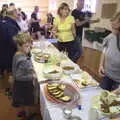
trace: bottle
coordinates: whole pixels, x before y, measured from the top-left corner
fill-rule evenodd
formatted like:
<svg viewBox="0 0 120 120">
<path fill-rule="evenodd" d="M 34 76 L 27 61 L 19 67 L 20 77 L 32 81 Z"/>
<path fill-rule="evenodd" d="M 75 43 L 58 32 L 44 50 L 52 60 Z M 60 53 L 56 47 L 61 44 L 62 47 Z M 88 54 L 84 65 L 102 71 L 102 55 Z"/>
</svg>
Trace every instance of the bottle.
<svg viewBox="0 0 120 120">
<path fill-rule="evenodd" d="M 96 109 L 91 107 L 89 110 L 89 113 L 88 120 L 99 120 L 99 114 Z"/>
</svg>

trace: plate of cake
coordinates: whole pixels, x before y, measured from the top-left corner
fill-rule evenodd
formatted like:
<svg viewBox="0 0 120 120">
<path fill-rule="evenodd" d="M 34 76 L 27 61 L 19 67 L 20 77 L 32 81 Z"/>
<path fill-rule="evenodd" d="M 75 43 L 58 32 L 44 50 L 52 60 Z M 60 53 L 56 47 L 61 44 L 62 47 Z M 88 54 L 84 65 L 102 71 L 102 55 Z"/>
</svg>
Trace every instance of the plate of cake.
<svg viewBox="0 0 120 120">
<path fill-rule="evenodd" d="M 34 60 L 39 63 L 45 63 L 49 61 L 51 56 L 49 53 L 45 53 L 39 52 L 34 55 Z"/>
<path fill-rule="evenodd" d="M 72 79 L 79 88 L 84 88 L 92 86 L 93 87 L 95 87 L 99 84 L 97 82 L 93 80 L 91 76 L 86 72 L 85 71 L 80 74 L 75 74 L 71 75 L 71 77 Z"/>
<path fill-rule="evenodd" d="M 80 98 L 80 95 L 76 88 L 71 85 L 72 84 L 65 83 L 51 82 L 53 83 L 49 83 L 45 85 L 45 94 L 48 100 L 57 104 L 65 105 L 69 105 L 74 106 Z"/>
</svg>

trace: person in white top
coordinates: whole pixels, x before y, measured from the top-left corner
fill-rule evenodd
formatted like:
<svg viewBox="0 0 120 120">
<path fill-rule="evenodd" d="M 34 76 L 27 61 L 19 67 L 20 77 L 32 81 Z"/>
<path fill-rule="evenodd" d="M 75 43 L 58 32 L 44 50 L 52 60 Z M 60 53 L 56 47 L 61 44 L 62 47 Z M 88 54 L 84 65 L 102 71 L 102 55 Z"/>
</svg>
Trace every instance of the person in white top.
<svg viewBox="0 0 120 120">
<path fill-rule="evenodd" d="M 19 14 L 18 12 L 18 17 L 17 22 L 19 26 L 20 27 L 22 32 L 27 32 L 28 30 L 28 21 L 25 19 L 23 19 L 23 15 L 21 11 Z"/>
</svg>

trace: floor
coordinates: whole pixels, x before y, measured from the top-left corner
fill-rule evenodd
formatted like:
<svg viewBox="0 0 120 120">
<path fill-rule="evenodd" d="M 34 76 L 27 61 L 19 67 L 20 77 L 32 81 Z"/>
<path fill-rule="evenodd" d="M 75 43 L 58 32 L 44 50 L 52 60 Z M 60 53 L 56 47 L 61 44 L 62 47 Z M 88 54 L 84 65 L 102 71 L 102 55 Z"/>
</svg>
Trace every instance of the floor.
<svg viewBox="0 0 120 120">
<path fill-rule="evenodd" d="M 4 94 L 4 90 L 0 89 L 0 120 L 16 120 L 16 109 L 11 106 L 11 101 L 7 98 L 9 97 Z M 40 114 L 39 114 L 36 116 L 36 120 L 42 120 L 40 116 Z M 39 113 L 39 104 L 36 108 L 37 113 Z"/>
<path fill-rule="evenodd" d="M 15 114 L 16 116 L 16 110 L 13 108 L 12 108 L 10 100 L 8 100 L 8 97 L 4 95 L 4 91 L 2 90 L 0 90 L 0 120 L 15 120 L 16 118 Z"/>
</svg>

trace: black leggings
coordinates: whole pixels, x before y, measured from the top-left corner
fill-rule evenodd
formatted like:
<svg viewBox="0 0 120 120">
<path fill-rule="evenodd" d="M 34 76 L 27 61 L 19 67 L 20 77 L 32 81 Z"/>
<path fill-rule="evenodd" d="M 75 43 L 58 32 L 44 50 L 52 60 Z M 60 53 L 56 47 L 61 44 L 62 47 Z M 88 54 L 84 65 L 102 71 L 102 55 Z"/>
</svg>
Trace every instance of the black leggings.
<svg viewBox="0 0 120 120">
<path fill-rule="evenodd" d="M 58 42 L 58 49 L 61 51 L 66 51 L 68 53 L 68 57 L 74 62 L 76 62 L 82 54 L 82 48 L 80 46 L 78 41 L 76 40 L 68 42 Z"/>
<path fill-rule="evenodd" d="M 115 81 L 114 81 L 107 76 L 106 76 L 104 77 L 103 78 L 103 79 L 100 84 L 100 87 L 106 90 L 111 91 L 112 91 L 118 88 L 120 84 L 120 83 L 119 83 Z"/>
</svg>

